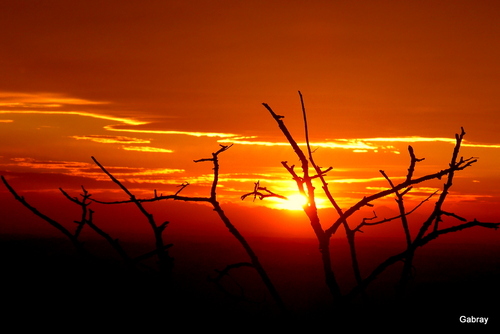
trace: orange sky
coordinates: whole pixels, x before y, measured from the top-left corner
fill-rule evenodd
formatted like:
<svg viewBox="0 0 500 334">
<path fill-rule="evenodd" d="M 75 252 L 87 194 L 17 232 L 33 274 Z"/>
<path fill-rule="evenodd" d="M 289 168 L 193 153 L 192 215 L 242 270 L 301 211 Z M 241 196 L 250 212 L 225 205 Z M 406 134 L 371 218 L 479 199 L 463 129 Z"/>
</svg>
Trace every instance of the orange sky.
<svg viewBox="0 0 500 334">
<path fill-rule="evenodd" d="M 463 126 L 467 133 L 462 155 L 479 157 L 479 162 L 457 176 L 452 195 L 459 207 L 489 220 L 498 216 L 500 196 L 499 156 L 500 140 L 497 129 L 500 116 L 500 46 L 499 5 L 494 1 L 230 1 L 87 1 L 79 3 L 64 1 L 24 2 L 3 0 L 0 5 L 0 170 L 19 191 L 78 190 L 81 184 L 103 196 L 118 190 L 93 164 L 89 156 L 94 156 L 139 195 L 152 194 L 152 188 L 164 193 L 175 192 L 179 183 L 190 182 L 186 194 L 208 195 L 212 165 L 193 163 L 193 159 L 206 158 L 222 144 L 235 143 L 230 150 L 221 155 L 221 201 L 238 203 L 240 195 L 252 191 L 255 180 L 283 195 L 293 194 L 294 185 L 280 161 L 298 161 L 261 102 L 266 102 L 282 115 L 299 142 L 304 142 L 298 90 L 303 92 L 309 116 L 311 139 L 319 165 L 335 167 L 329 175 L 333 191 L 343 206 L 388 185 L 378 170 L 383 169 L 392 177 L 405 176 L 408 162 L 407 146 L 412 143 L 418 156 L 427 158 L 417 166 L 419 174 L 446 169 L 453 147 L 453 136 Z M 436 181 L 415 192 L 417 201 L 441 185 Z"/>
</svg>

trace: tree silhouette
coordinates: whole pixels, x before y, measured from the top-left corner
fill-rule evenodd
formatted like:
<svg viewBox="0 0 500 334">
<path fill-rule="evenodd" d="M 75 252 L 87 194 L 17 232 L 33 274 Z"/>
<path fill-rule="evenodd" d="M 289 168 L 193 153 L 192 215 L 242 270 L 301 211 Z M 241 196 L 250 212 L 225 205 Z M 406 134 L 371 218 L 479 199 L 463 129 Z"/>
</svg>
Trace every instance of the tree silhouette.
<svg viewBox="0 0 500 334">
<path fill-rule="evenodd" d="M 414 173 L 417 163 L 425 159 L 416 158 L 413 148 L 409 145 L 410 162 L 405 180 L 396 185 L 383 170 L 379 171 L 389 183 L 388 189 L 364 197 L 347 209 L 342 209 L 333 196 L 326 180 L 327 173 L 331 171 L 332 167 L 322 168 L 315 161 L 309 138 L 309 133 L 306 110 L 301 92 L 299 91 L 302 112 L 304 123 L 306 145 L 307 151 L 303 151 L 288 129 L 283 120 L 284 116 L 276 114 L 268 104 L 262 103 L 272 117 L 287 140 L 300 162 L 299 169 L 285 161 L 281 163 L 296 183 L 298 190 L 307 200 L 303 208 L 317 239 L 322 262 L 325 282 L 328 287 L 336 306 L 340 307 L 360 294 L 365 294 L 365 288 L 390 266 L 400 261 L 404 262 L 399 284 L 399 291 L 403 294 L 405 285 L 411 277 L 414 255 L 417 249 L 422 246 L 442 235 L 459 231 L 473 227 L 480 227 L 498 229 L 500 223 L 480 222 L 474 219 L 470 221 L 454 213 L 444 210 L 443 205 L 453 184 L 455 174 L 473 165 L 478 160 L 472 157 L 468 158 L 458 157 L 465 132 L 462 127 L 460 134 L 455 135 L 456 142 L 448 167 L 435 173 L 415 178 Z M 360 232 L 367 227 L 384 223 L 396 219 L 400 219 L 406 240 L 406 247 L 403 251 L 388 258 L 377 266 L 370 274 L 363 276 L 360 268 L 356 244 L 356 234 Z M 411 210 L 407 209 L 404 202 L 404 196 L 412 191 L 413 186 L 431 180 L 440 180 L 446 178 L 445 182 L 432 211 L 422 223 L 416 236 L 412 237 L 409 229 L 408 216 L 437 193 L 430 194 L 426 199 Z M 353 275 L 357 284 L 351 291 L 344 293 L 337 280 L 331 259 L 331 247 L 332 237 L 338 230 L 340 226 L 344 229 L 349 247 Z M 363 207 L 372 207 L 374 201 L 395 194 L 399 212 L 396 217 L 374 221 L 377 217 L 365 218 L 357 226 L 351 222 L 352 215 Z M 313 180 L 319 180 L 323 192 L 336 212 L 338 217 L 334 222 L 326 225 L 321 222 L 316 201 L 316 190 Z M 252 195 L 261 199 L 277 195 L 256 183 L 254 191 L 243 196 L 242 199 Z M 461 222 L 457 225 L 444 228 L 440 227 L 443 216 L 453 217 Z"/>
<path fill-rule="evenodd" d="M 327 178 L 333 167 L 323 168 L 316 161 L 310 142 L 306 110 L 303 97 L 299 91 L 305 134 L 305 151 L 294 138 L 285 124 L 283 116 L 279 115 L 267 104 L 262 104 L 276 123 L 300 162 L 300 166 L 291 165 L 286 161 L 280 162 L 296 184 L 298 190 L 307 200 L 303 208 L 318 243 L 324 280 L 332 297 L 333 304 L 338 311 L 358 297 L 369 298 L 367 287 L 390 267 L 399 262 L 403 263 L 396 287 L 399 295 L 404 296 L 406 288 L 413 275 L 415 255 L 418 249 L 441 236 L 475 227 L 498 229 L 500 223 L 482 222 L 475 219 L 469 220 L 454 212 L 446 211 L 445 205 L 456 174 L 472 166 L 478 161 L 475 157 L 464 158 L 459 155 L 465 132 L 463 128 L 455 137 L 455 145 L 448 165 L 441 170 L 419 177 L 414 176 L 418 163 L 425 159 L 417 157 L 412 147 L 408 145 L 409 163 L 403 182 L 398 183 L 384 170 L 379 171 L 388 185 L 386 189 L 365 196 L 349 207 L 343 209 L 330 190 Z M 126 200 L 106 201 L 95 199 L 82 185 L 79 196 L 72 196 L 62 188 L 58 188 L 66 199 L 80 207 L 80 218 L 72 222 L 74 229 L 46 215 L 32 205 L 12 187 L 5 177 L 1 176 L 2 181 L 14 198 L 34 214 L 50 224 L 68 238 L 79 254 L 92 259 L 97 258 L 87 248 L 81 237 L 83 228 L 90 228 L 108 243 L 114 249 L 128 269 L 135 271 L 141 269 L 145 259 L 156 258 L 160 275 L 164 283 L 170 283 L 175 264 L 169 249 L 174 245 L 164 242 L 169 221 L 158 223 L 155 217 L 146 207 L 145 203 L 168 201 L 196 202 L 209 204 L 230 234 L 235 238 L 248 256 L 248 260 L 228 264 L 210 280 L 226 292 L 220 281 L 234 270 L 248 266 L 256 271 L 277 306 L 285 314 L 289 314 L 282 298 L 253 248 L 229 218 L 218 200 L 217 191 L 219 186 L 220 164 L 220 155 L 230 149 L 232 145 L 220 145 L 219 149 L 206 158 L 194 160 L 195 163 L 212 163 L 213 179 L 207 196 L 184 196 L 182 192 L 190 183 L 182 183 L 177 191 L 170 195 L 157 194 L 156 189 L 150 198 L 138 198 L 99 161 L 92 156 L 94 162 L 127 196 Z M 94 211 L 88 206 L 95 204 L 117 206 L 128 203 L 135 205 L 147 222 L 154 237 L 153 250 L 137 256 L 131 256 L 129 251 L 123 247 L 119 240 L 114 238 L 94 222 Z M 403 232 L 404 248 L 380 262 L 370 272 L 362 268 L 357 243 L 357 236 L 375 226 L 388 223 L 392 221 L 399 221 Z M 374 201 L 394 196 L 398 214 L 392 217 L 379 218 L 373 209 L 373 216 L 358 219 L 353 215 L 361 209 L 374 206 Z M 354 287 L 347 288 L 340 285 L 331 255 L 348 257 L 355 283 Z M 413 207 L 409 207 L 407 197 L 414 190 L 414 186 L 434 180 L 444 180 L 443 188 L 428 195 Z M 271 197 L 285 198 L 256 181 L 252 192 L 242 195 L 241 200 L 249 198 L 264 200 Z M 325 223 L 317 204 L 318 185 L 336 213 L 336 218 Z M 332 244 L 337 241 L 333 236 L 339 233 L 339 229 L 345 232 L 348 248 L 346 255 L 333 253 Z M 414 230 L 416 223 L 409 218 L 426 203 L 434 200 L 433 208 Z M 456 224 L 442 224 L 444 216 L 451 218 Z"/>
<path fill-rule="evenodd" d="M 76 227 L 73 231 L 64 224 L 46 215 L 30 204 L 24 197 L 19 195 L 13 187 L 8 182 L 3 175 L 1 177 L 2 181 L 9 191 L 23 206 L 58 230 L 69 239 L 78 253 L 92 260 L 97 260 L 96 256 L 90 252 L 85 246 L 85 242 L 81 240 L 80 236 L 82 231 L 85 226 L 89 227 L 105 240 L 118 254 L 128 269 L 137 269 L 137 264 L 144 260 L 149 258 L 154 255 L 159 253 L 158 249 L 133 258 L 128 253 L 122 246 L 119 240 L 112 237 L 101 228 L 95 224 L 93 218 L 95 212 L 87 207 L 94 201 L 89 193 L 82 185 L 82 194 L 80 194 L 81 199 L 78 197 L 72 197 L 63 189 L 59 188 L 60 191 L 67 199 L 81 207 L 81 215 L 80 220 L 75 220 Z M 161 249 L 167 249 L 173 245 L 171 244 L 161 246 Z"/>
<path fill-rule="evenodd" d="M 153 198 L 141 199 L 131 198 L 131 200 L 115 202 L 103 202 L 99 201 L 99 203 L 110 204 L 116 204 L 133 202 L 137 205 L 146 202 L 154 202 L 164 200 L 176 200 L 190 202 L 206 202 L 210 204 L 218 215 L 220 219 L 228 230 L 240 244 L 250 258 L 250 262 L 244 262 L 228 265 L 224 270 L 220 271 L 218 277 L 213 280 L 217 283 L 223 275 L 227 275 L 231 269 L 239 268 L 245 266 L 253 267 L 258 273 L 280 310 L 286 313 L 286 308 L 281 297 L 253 249 L 244 237 L 234 225 L 225 213 L 217 199 L 217 188 L 218 184 L 220 167 L 219 162 L 219 155 L 229 149 L 233 145 L 219 145 L 222 147 L 217 151 L 212 153 L 212 157 L 194 160 L 195 163 L 204 162 L 212 162 L 213 166 L 213 179 L 209 197 L 195 197 L 181 196 L 179 192 L 190 184 L 184 184 L 178 192 L 172 195 L 164 195 L 157 196 L 157 193 Z"/>
<path fill-rule="evenodd" d="M 95 164 L 130 198 L 122 201 L 101 201 L 93 198 L 82 185 L 83 194 L 81 194 L 82 199 L 72 197 L 60 188 L 60 190 L 67 199 L 81 207 L 82 211 L 81 219 L 74 222 L 78 224 L 73 234 L 64 225 L 45 215 L 26 201 L 23 197 L 19 195 L 3 176 L 1 177 L 4 184 L 17 200 L 36 215 L 46 221 L 64 234 L 73 244 L 79 252 L 92 256 L 86 249 L 78 237 L 86 224 L 102 237 L 114 248 L 129 267 L 133 268 L 141 261 L 156 255 L 158 259 L 159 271 L 165 278 L 170 279 L 174 266 L 174 262 L 168 251 L 172 244 L 164 244 L 163 233 L 169 222 L 157 223 L 153 214 L 148 211 L 142 203 L 155 202 L 166 200 L 172 200 L 190 202 L 205 202 L 210 204 L 232 236 L 238 241 L 245 251 L 249 258 L 249 262 L 241 262 L 227 265 L 223 270 L 216 270 L 217 276 L 211 279 L 219 288 L 224 289 L 219 281 L 232 270 L 243 267 L 251 267 L 255 269 L 278 307 L 284 313 L 288 313 L 281 297 L 252 247 L 228 217 L 222 208 L 217 198 L 217 191 L 219 176 L 219 155 L 228 150 L 231 146 L 220 145 L 220 149 L 212 154 L 213 157 L 194 160 L 195 163 L 204 162 L 213 162 L 213 178 L 209 197 L 197 197 L 183 196 L 179 194 L 190 184 L 184 182 L 176 193 L 169 195 L 158 195 L 155 190 L 154 197 L 139 199 L 120 181 L 99 162 L 95 157 L 91 157 Z M 100 204 L 115 205 L 129 203 L 133 203 L 146 219 L 153 232 L 156 248 L 152 251 L 132 259 L 121 246 L 118 240 L 114 239 L 93 223 L 93 212 L 87 206 L 93 202 Z"/>
</svg>

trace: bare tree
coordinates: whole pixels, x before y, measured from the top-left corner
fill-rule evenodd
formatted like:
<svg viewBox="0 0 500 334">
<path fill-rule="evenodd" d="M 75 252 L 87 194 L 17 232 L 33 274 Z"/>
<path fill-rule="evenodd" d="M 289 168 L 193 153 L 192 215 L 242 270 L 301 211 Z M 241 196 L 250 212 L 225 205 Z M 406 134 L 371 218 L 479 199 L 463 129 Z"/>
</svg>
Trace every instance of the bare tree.
<svg viewBox="0 0 500 334">
<path fill-rule="evenodd" d="M 267 104 L 263 104 L 280 129 L 298 158 L 300 166 L 291 165 L 286 160 L 281 163 L 296 183 L 298 191 L 308 200 L 303 208 L 318 242 L 325 283 L 330 291 L 335 306 L 341 306 L 359 296 L 367 296 L 367 287 L 391 266 L 399 262 L 404 262 L 397 285 L 399 293 L 403 294 L 408 283 L 412 279 L 414 258 L 417 250 L 442 235 L 451 233 L 474 227 L 497 229 L 500 223 L 479 222 L 475 219 L 469 220 L 453 212 L 446 211 L 444 205 L 457 173 L 470 167 L 478 160 L 474 157 L 466 158 L 460 157 L 460 150 L 465 134 L 463 129 L 455 137 L 456 141 L 448 166 L 442 170 L 415 178 L 415 171 L 418 163 L 425 160 L 416 156 L 412 146 L 408 147 L 409 163 L 406 175 L 401 183 L 395 183 L 393 178 L 383 170 L 379 171 L 388 184 L 387 189 L 366 196 L 347 208 L 341 208 L 330 190 L 327 180 L 327 174 L 332 171 L 333 167 L 323 168 L 317 164 L 310 144 L 306 110 L 301 92 L 299 92 L 305 132 L 305 151 L 289 131 L 283 120 L 284 116 L 279 115 Z M 213 179 L 207 196 L 185 196 L 181 193 L 188 187 L 190 183 L 183 183 L 175 193 L 168 195 L 158 194 L 155 189 L 153 196 L 149 198 L 137 198 L 130 190 L 96 159 L 91 157 L 98 167 L 127 195 L 127 200 L 107 201 L 96 200 L 83 186 L 80 196 L 73 197 L 60 188 L 61 193 L 70 201 L 80 207 L 81 213 L 74 230 L 42 213 L 19 195 L 3 176 L 1 178 L 6 187 L 21 204 L 64 234 L 81 254 L 92 257 L 81 239 L 82 230 L 87 226 L 108 242 L 129 268 L 135 269 L 140 261 L 156 256 L 162 277 L 171 278 L 173 267 L 173 259 L 169 252 L 170 244 L 166 243 L 164 234 L 169 222 L 158 223 L 153 214 L 147 210 L 145 203 L 157 202 L 167 200 L 208 203 L 229 232 L 240 244 L 248 256 L 248 260 L 230 264 L 221 270 L 217 270 L 217 276 L 212 279 L 220 288 L 222 279 L 232 271 L 244 267 L 251 267 L 256 271 L 280 310 L 287 314 L 285 304 L 254 250 L 223 210 L 217 195 L 220 171 L 219 156 L 232 146 L 220 145 L 219 149 L 212 153 L 210 157 L 194 160 L 195 163 L 208 162 L 212 164 Z M 133 203 L 145 218 L 154 235 L 154 250 L 136 257 L 130 257 L 118 240 L 113 238 L 94 223 L 94 211 L 88 207 L 93 203 L 112 205 Z M 400 221 L 406 246 L 399 252 L 389 257 L 380 263 L 370 272 L 366 273 L 360 265 L 357 242 L 357 236 L 371 227 L 397 220 Z M 372 217 L 366 217 L 356 223 L 354 215 L 357 211 L 366 207 L 373 207 L 375 201 L 389 196 L 395 196 L 398 214 L 393 217 L 379 219 L 375 210 Z M 419 203 L 410 208 L 405 200 L 415 185 L 434 180 L 445 180 L 441 190 L 431 193 Z M 340 286 L 332 260 L 332 255 L 349 257 L 355 284 L 350 290 Z M 325 223 L 321 218 L 317 203 L 317 183 L 337 214 L 336 218 Z M 410 216 L 425 203 L 435 199 L 433 209 L 419 225 L 417 230 L 410 229 Z M 257 181 L 252 192 L 242 195 L 241 200 L 251 197 L 262 200 L 271 197 L 286 198 L 269 189 Z M 334 241 L 333 237 L 340 229 L 345 232 L 348 248 L 348 254 L 332 254 L 331 246 Z M 443 217 L 450 217 L 458 222 L 454 225 L 442 225 Z"/>
<path fill-rule="evenodd" d="M 48 216 L 29 203 L 23 196 L 19 195 L 13 187 L 9 183 L 4 176 L 1 176 L 2 181 L 9 191 L 20 203 L 34 214 L 58 230 L 68 238 L 79 254 L 81 254 L 90 259 L 97 260 L 97 257 L 88 250 L 85 245 L 85 241 L 81 240 L 81 233 L 86 225 L 90 228 L 107 242 L 114 249 L 128 269 L 136 270 L 138 264 L 158 253 L 157 249 L 147 253 L 135 257 L 131 257 L 121 244 L 119 240 L 114 238 L 93 222 L 94 211 L 88 207 L 94 200 L 89 192 L 82 186 L 82 192 L 79 197 L 73 197 L 60 187 L 60 191 L 67 199 L 81 207 L 81 215 L 79 220 L 72 221 L 76 226 L 73 231 L 69 228 L 67 223 L 62 223 Z M 161 249 L 168 249 L 173 244 L 162 245 Z"/>
<path fill-rule="evenodd" d="M 306 111 L 302 95 L 299 91 L 304 125 L 307 152 L 303 151 L 288 129 L 283 120 L 284 116 L 276 114 L 268 104 L 262 103 L 272 117 L 287 140 L 300 162 L 299 169 L 285 161 L 281 163 L 296 183 L 298 190 L 307 200 L 303 208 L 318 241 L 325 281 L 333 297 L 335 305 L 342 305 L 365 291 L 365 288 L 390 266 L 400 261 L 404 261 L 399 286 L 401 292 L 411 276 L 414 255 L 416 250 L 442 235 L 473 227 L 480 227 L 498 229 L 499 223 L 480 222 L 476 220 L 468 221 L 464 218 L 454 213 L 445 211 L 443 205 L 448 195 L 456 173 L 470 167 L 478 160 L 473 157 L 468 158 L 458 157 L 465 132 L 463 128 L 456 136 L 456 142 L 448 167 L 440 171 L 416 178 L 414 174 L 416 164 L 424 159 L 416 158 L 412 146 L 408 147 L 410 159 L 407 175 L 403 182 L 396 185 L 384 171 L 380 171 L 389 184 L 388 189 L 364 197 L 347 209 L 342 209 L 331 193 L 326 180 L 327 173 L 331 171 L 332 167 L 322 168 L 315 162 L 309 139 L 309 132 Z M 396 219 L 400 219 L 406 241 L 406 249 L 380 263 L 370 274 L 364 276 L 360 269 L 356 244 L 356 234 L 366 227 L 380 224 Z M 409 193 L 414 185 L 428 181 L 447 178 L 430 215 L 421 224 L 419 231 L 414 238 L 410 233 L 408 216 L 437 193 L 430 194 L 427 198 L 411 210 L 407 209 L 404 202 L 404 196 Z M 330 244 L 333 236 L 341 225 L 345 231 L 349 249 L 353 274 L 357 284 L 350 292 L 344 293 L 339 284 L 332 265 Z M 377 221 L 376 213 L 373 217 L 363 219 L 361 223 L 355 225 L 350 221 L 354 213 L 364 207 L 372 207 L 374 201 L 395 194 L 399 212 L 398 216 Z M 326 224 L 321 222 L 316 201 L 316 189 L 313 183 L 315 179 L 319 180 L 323 192 L 337 213 L 338 218 L 332 222 Z M 277 195 L 257 184 L 254 191 L 243 196 L 242 199 L 251 195 L 260 199 Z M 440 224 L 443 216 L 449 216 L 457 219 L 461 222 L 453 227 L 441 228 Z M 265 189 L 265 193 L 260 192 Z"/>
<path fill-rule="evenodd" d="M 228 230 L 241 245 L 249 257 L 250 262 L 242 262 L 228 265 L 225 269 L 218 271 L 218 276 L 212 280 L 218 283 L 223 276 L 228 275 L 231 270 L 243 267 L 253 267 L 257 272 L 280 310 L 286 313 L 286 307 L 281 297 L 253 249 L 248 242 L 231 221 L 222 208 L 217 198 L 217 190 L 219 179 L 219 172 L 220 168 L 219 161 L 219 155 L 229 149 L 233 145 L 220 145 L 220 149 L 213 153 L 211 157 L 194 160 L 195 163 L 206 162 L 211 162 L 213 165 L 213 179 L 209 197 L 193 197 L 180 195 L 181 191 L 190 185 L 184 182 L 176 193 L 171 195 L 159 195 L 155 192 L 154 197 L 151 198 L 139 199 L 134 196 L 100 164 L 93 158 L 102 170 L 129 195 L 130 200 L 108 202 L 93 200 L 102 204 L 112 204 L 135 203 L 140 209 L 142 213 L 144 209 L 141 203 L 151 202 L 155 202 L 163 200 L 174 200 L 190 202 L 205 202 L 210 204 Z M 166 224 L 161 225 L 157 227 L 153 219 L 153 215 L 147 214 L 150 224 L 155 232 L 155 236 L 163 230 Z"/>
<path fill-rule="evenodd" d="M 180 194 L 190 183 L 183 183 L 178 191 L 170 195 L 158 195 L 155 189 L 153 198 L 139 199 L 120 181 L 110 172 L 94 157 L 91 158 L 99 167 L 130 199 L 120 201 L 103 201 L 92 198 L 90 193 L 82 186 L 81 199 L 77 197 L 71 197 L 67 192 L 60 188 L 61 192 L 67 199 L 81 207 L 81 219 L 75 222 L 77 226 L 74 233 L 55 220 L 45 215 L 29 204 L 23 197 L 19 195 L 2 175 L 2 181 L 15 198 L 36 215 L 43 219 L 67 236 L 77 250 L 90 256 L 83 243 L 78 238 L 84 226 L 88 226 L 107 241 L 118 253 L 126 264 L 133 268 L 141 261 L 156 255 L 159 263 L 159 270 L 165 277 L 170 278 L 173 268 L 173 259 L 167 251 L 173 245 L 164 243 L 163 234 L 169 222 L 157 223 L 153 214 L 145 208 L 144 203 L 166 200 L 176 200 L 190 202 L 205 202 L 210 204 L 228 230 L 241 245 L 249 257 L 249 262 L 241 262 L 227 265 L 223 270 L 216 270 L 217 276 L 211 280 L 221 288 L 220 282 L 223 277 L 229 275 L 230 271 L 242 267 L 251 267 L 255 269 L 280 310 L 286 313 L 286 307 L 281 297 L 252 247 L 227 216 L 221 206 L 217 198 L 217 190 L 219 178 L 219 155 L 229 149 L 232 146 L 221 145 L 220 149 L 212 154 L 211 158 L 205 158 L 193 161 L 197 163 L 202 162 L 211 162 L 213 166 L 213 178 L 209 197 L 196 197 L 184 196 Z M 118 240 L 113 238 L 96 225 L 93 221 L 94 211 L 87 207 L 93 202 L 97 203 L 114 205 L 128 203 L 132 203 L 136 206 L 146 219 L 153 232 L 155 240 L 155 250 L 132 259 L 121 246 Z"/>
</svg>

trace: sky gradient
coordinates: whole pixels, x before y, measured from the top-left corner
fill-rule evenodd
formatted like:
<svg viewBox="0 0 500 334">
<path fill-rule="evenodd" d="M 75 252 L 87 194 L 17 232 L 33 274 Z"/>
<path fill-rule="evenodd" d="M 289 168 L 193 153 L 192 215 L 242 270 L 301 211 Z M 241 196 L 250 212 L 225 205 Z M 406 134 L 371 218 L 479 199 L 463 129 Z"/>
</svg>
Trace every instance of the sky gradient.
<svg viewBox="0 0 500 334">
<path fill-rule="evenodd" d="M 19 192 L 39 193 L 58 192 L 58 187 L 77 192 L 83 184 L 98 198 L 125 197 L 90 160 L 93 155 L 140 197 L 151 197 L 154 189 L 164 194 L 174 193 L 183 182 L 189 182 L 185 195 L 208 195 L 212 172 L 210 163 L 193 163 L 195 159 L 210 157 L 221 145 L 235 144 L 220 156 L 221 170 L 219 197 L 222 203 L 301 209 L 294 201 L 253 203 L 238 198 L 252 190 L 255 181 L 285 196 L 294 195 L 296 187 L 280 161 L 299 162 L 262 103 L 268 103 L 284 120 L 299 142 L 305 142 L 298 90 L 305 96 L 311 142 L 318 164 L 333 167 L 328 177 L 334 195 L 344 207 L 389 185 L 378 170 L 382 169 L 395 180 L 405 177 L 409 161 L 407 146 L 412 145 L 422 162 L 417 165 L 417 176 L 447 168 L 457 133 L 463 126 L 467 132 L 461 155 L 480 158 L 476 164 L 457 175 L 449 206 L 468 217 L 497 222 L 500 208 L 500 138 L 498 131 L 500 112 L 500 46 L 499 5 L 494 1 L 307 1 L 144 1 L 87 1 L 80 3 L 61 1 L 1 1 L 0 6 L 0 171 Z M 410 197 L 417 203 L 442 186 L 439 181 L 417 187 Z M 11 196 L 2 188 L 2 199 Z M 384 205 L 394 204 L 392 197 Z"/>
</svg>

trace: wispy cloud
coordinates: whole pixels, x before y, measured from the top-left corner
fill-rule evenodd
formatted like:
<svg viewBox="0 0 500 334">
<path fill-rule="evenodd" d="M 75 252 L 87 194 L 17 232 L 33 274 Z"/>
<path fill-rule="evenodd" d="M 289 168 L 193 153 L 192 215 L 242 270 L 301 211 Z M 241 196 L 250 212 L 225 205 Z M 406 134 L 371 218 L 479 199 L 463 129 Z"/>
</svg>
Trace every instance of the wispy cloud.
<svg viewBox="0 0 500 334">
<path fill-rule="evenodd" d="M 130 137 L 122 136 L 97 135 L 88 135 L 84 136 L 70 136 L 70 138 L 81 140 L 87 140 L 100 143 L 117 144 L 148 144 L 152 141 L 146 139 L 142 139 Z"/>
<path fill-rule="evenodd" d="M 152 141 L 148 139 L 143 139 L 121 136 L 95 135 L 88 135 L 86 136 L 70 136 L 70 138 L 81 140 L 89 140 L 95 142 L 109 144 L 148 144 Z M 152 153 L 172 153 L 175 151 L 168 149 L 146 146 L 132 146 L 122 145 L 121 149 L 129 151 L 145 152 Z"/>
<path fill-rule="evenodd" d="M 39 93 L 4 92 L 3 92 L 0 92 L 0 106 L 14 108 L 54 108 L 61 107 L 65 105 L 95 105 L 108 104 L 108 102 L 96 101 L 91 101 L 89 100 L 65 96 L 61 94 L 39 92 Z"/>
<path fill-rule="evenodd" d="M 131 117 L 121 117 L 95 112 L 75 110 L 59 110 L 63 107 L 98 105 L 109 104 L 109 102 L 97 101 L 65 96 L 61 94 L 49 93 L 0 92 L 0 106 L 9 109 L 0 110 L 0 114 L 35 114 L 58 115 L 74 115 L 112 121 L 119 124 L 108 124 L 103 127 L 106 131 L 149 134 L 180 135 L 202 137 L 219 138 L 219 143 L 234 143 L 240 145 L 265 146 L 269 147 L 278 146 L 289 146 L 288 142 L 265 141 L 259 140 L 257 136 L 243 136 L 233 133 L 197 131 L 187 131 L 163 129 L 153 129 L 154 124 L 148 121 L 141 120 Z M 357 153 L 376 152 L 380 151 L 396 153 L 401 153 L 394 145 L 398 143 L 433 143 L 437 142 L 455 144 L 455 138 L 407 136 L 408 137 L 385 137 L 338 139 L 330 139 L 309 143 L 314 148 L 322 148 L 350 150 Z M 500 148 L 500 144 L 493 144 L 473 143 L 466 140 L 461 144 L 465 147 L 492 148 Z M 86 139 L 104 143 L 112 143 L 103 137 L 81 136 L 74 136 L 75 139 Z M 3 123 L 9 123 L 13 120 L 0 120 Z M 300 142 L 299 146 L 305 146 L 306 142 Z"/>
<path fill-rule="evenodd" d="M 108 115 L 104 115 L 96 113 L 81 111 L 67 111 L 45 110 L 0 110 L 0 114 L 36 114 L 59 115 L 74 115 L 86 117 L 90 117 L 100 119 L 115 121 L 129 125 L 138 125 L 147 124 L 147 122 L 142 121 L 138 121 L 134 119 L 130 118 L 117 117 Z"/>
<path fill-rule="evenodd" d="M 334 141 L 318 142 L 313 142 L 309 144 L 315 148 L 322 147 L 326 148 L 339 149 L 368 150 L 375 150 L 379 148 L 379 147 L 371 145 L 364 141 L 355 139 L 351 140 L 345 139 L 339 139 Z M 242 140 L 237 138 L 220 139 L 218 142 L 223 143 L 234 143 L 240 145 L 270 146 L 288 146 L 291 145 L 287 142 L 255 141 L 257 140 Z M 299 146 L 306 146 L 306 143 L 298 143 Z M 251 136 L 246 138 L 252 138 Z"/>
<path fill-rule="evenodd" d="M 340 149 L 351 150 L 356 153 L 377 152 L 380 150 L 387 151 L 399 154 L 399 150 L 392 144 L 397 143 L 433 143 L 440 142 L 444 143 L 455 144 L 456 140 L 451 138 L 435 137 L 387 137 L 369 138 L 347 139 L 333 139 L 331 140 L 311 142 L 310 145 L 313 149 L 319 148 Z M 258 140 L 247 140 L 255 137 L 242 137 L 233 137 L 217 140 L 221 143 L 234 143 L 240 145 L 266 146 L 270 147 L 277 146 L 289 146 L 289 142 L 260 141 Z M 500 144 L 488 144 L 470 143 L 464 139 L 462 146 L 467 147 L 500 148 Z M 303 147 L 307 145 L 304 141 L 297 144 Z"/>
<path fill-rule="evenodd" d="M 362 140 L 369 142 L 392 142 L 415 143 L 436 142 L 440 142 L 449 143 L 455 145 L 457 140 L 453 138 L 433 137 L 421 137 L 413 136 L 411 137 L 395 137 L 367 138 Z M 500 148 L 500 144 L 487 144 L 471 143 L 464 139 L 461 145 L 464 147 L 470 147 L 493 148 Z"/>
<path fill-rule="evenodd" d="M 172 130 L 159 130 L 141 129 L 137 128 L 133 129 L 129 128 L 119 128 L 115 125 L 108 125 L 103 128 L 109 131 L 127 132 L 136 133 L 158 134 L 177 135 L 184 135 L 198 137 L 215 137 L 224 138 L 241 137 L 238 135 L 229 133 L 207 132 L 180 131 Z M 147 124 L 146 122 L 141 124 Z M 137 123 L 133 125 L 138 125 Z"/>
<path fill-rule="evenodd" d="M 478 144 L 468 143 L 466 142 L 462 144 L 462 146 L 467 147 L 487 148 L 500 148 L 500 145 L 498 144 Z"/>
<path fill-rule="evenodd" d="M 171 153 L 174 151 L 172 150 L 166 149 L 153 147 L 141 146 L 122 146 L 122 149 L 129 151 L 133 151 L 155 153 Z"/>
</svg>

